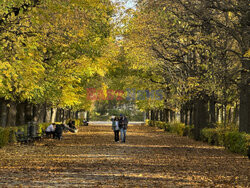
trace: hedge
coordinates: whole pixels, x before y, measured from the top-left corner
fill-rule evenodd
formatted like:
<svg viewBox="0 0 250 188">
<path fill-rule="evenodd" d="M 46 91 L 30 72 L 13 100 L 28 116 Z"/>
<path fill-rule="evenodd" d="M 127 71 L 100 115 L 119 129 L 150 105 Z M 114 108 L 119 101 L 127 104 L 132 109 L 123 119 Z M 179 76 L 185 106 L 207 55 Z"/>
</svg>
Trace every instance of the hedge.
<svg viewBox="0 0 250 188">
<path fill-rule="evenodd" d="M 1 128 L 0 126 L 0 148 L 8 144 L 15 143 L 16 141 L 16 136 L 15 134 L 17 130 L 17 128 L 15 127 Z"/>
<path fill-rule="evenodd" d="M 188 136 L 193 138 L 193 126 L 185 126 L 185 124 L 181 123 L 169 123 L 158 121 L 146 120 L 146 125 L 153 127 L 157 127 L 161 129 L 163 129 L 168 132 L 177 134 L 181 136 Z"/>
<path fill-rule="evenodd" d="M 232 152 L 247 155 L 248 148 L 250 147 L 250 135 L 245 133 L 241 133 L 236 130 L 235 126 L 228 126 L 226 127 L 218 125 L 218 127 L 216 128 L 206 128 L 201 131 L 201 137 L 202 141 L 207 142 L 212 145 L 224 146 L 224 147 Z M 186 126 L 182 123 L 170 123 L 162 122 L 158 121 L 146 120 L 146 125 L 148 126 L 157 127 L 166 131 L 177 134 L 181 136 L 188 136 L 192 138 L 193 138 L 193 133 L 194 127 L 192 126 Z"/>
<path fill-rule="evenodd" d="M 231 151 L 231 152 L 238 153 L 245 155 L 247 154 L 247 151 L 250 144 L 250 135 L 245 133 L 241 133 L 237 131 L 233 130 L 224 129 L 220 128 L 206 128 L 202 130 L 202 139 L 203 141 L 213 145 L 223 146 L 227 149 Z"/>
</svg>

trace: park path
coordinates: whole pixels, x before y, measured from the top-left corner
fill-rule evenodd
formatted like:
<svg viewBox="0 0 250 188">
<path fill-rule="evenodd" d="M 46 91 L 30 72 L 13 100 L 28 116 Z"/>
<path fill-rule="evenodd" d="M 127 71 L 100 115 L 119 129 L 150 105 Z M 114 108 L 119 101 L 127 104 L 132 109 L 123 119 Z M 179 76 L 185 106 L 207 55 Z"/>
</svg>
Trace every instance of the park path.
<svg viewBox="0 0 250 188">
<path fill-rule="evenodd" d="M 0 187 L 78 187 L 188 187 L 249 187 L 250 163 L 246 157 L 228 152 L 220 147 L 210 146 L 204 143 L 195 141 L 185 137 L 181 137 L 167 133 L 155 128 L 138 125 L 130 125 L 128 130 L 127 143 L 115 143 L 113 140 L 113 134 L 109 125 L 91 125 L 87 127 L 81 127 L 77 134 L 69 133 L 64 134 L 63 140 L 44 139 L 42 141 L 27 145 L 17 145 L 5 147 L 0 150 Z"/>
</svg>

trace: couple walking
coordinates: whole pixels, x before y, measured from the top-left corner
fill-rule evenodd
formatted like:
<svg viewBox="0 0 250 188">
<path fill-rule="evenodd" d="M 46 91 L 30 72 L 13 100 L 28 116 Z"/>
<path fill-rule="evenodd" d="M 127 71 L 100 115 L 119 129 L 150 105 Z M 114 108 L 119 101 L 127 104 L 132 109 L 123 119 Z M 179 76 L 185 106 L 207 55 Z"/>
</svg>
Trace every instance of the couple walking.
<svg viewBox="0 0 250 188">
<path fill-rule="evenodd" d="M 121 132 L 121 141 L 125 143 L 126 138 L 126 134 L 128 125 L 128 121 L 126 117 L 127 116 L 125 116 L 121 114 L 120 113 L 120 117 L 116 117 L 111 119 L 112 123 L 112 128 L 114 132 L 115 140 L 117 142 L 119 142 L 119 132 Z"/>
</svg>

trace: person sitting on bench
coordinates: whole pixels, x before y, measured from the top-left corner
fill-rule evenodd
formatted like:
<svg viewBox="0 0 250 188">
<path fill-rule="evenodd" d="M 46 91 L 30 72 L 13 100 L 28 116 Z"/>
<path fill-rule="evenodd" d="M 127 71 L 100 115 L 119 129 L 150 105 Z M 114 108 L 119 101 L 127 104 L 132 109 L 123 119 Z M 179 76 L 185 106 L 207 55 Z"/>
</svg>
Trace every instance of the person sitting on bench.
<svg viewBox="0 0 250 188">
<path fill-rule="evenodd" d="M 88 126 L 88 121 L 84 119 L 83 120 L 83 124 L 84 126 Z"/>
<path fill-rule="evenodd" d="M 76 128 L 73 121 L 70 120 L 68 124 L 68 126 L 72 129 L 76 129 Z"/>
<path fill-rule="evenodd" d="M 55 130 L 54 125 L 55 127 L 55 123 L 50 124 L 46 129 L 45 132 L 47 137 L 51 137 L 52 134 L 54 139 Z"/>
<path fill-rule="evenodd" d="M 55 130 L 55 134 L 54 138 L 56 138 L 60 140 L 62 139 L 63 127 L 65 125 L 61 124 L 57 124 Z"/>
</svg>

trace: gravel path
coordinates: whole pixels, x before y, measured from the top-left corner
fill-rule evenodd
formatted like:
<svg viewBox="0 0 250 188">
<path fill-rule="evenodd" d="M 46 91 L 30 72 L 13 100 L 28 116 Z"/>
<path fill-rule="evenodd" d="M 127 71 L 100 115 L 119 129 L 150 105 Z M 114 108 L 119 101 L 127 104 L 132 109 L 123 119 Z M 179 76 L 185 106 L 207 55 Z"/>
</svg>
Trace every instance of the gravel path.
<svg viewBox="0 0 250 188">
<path fill-rule="evenodd" d="M 0 149 L 0 187 L 90 187 L 224 187 L 250 187 L 249 179 L 250 173 L 250 162 L 246 157 L 231 153 L 220 147 L 210 146 L 204 143 L 195 141 L 185 137 L 181 137 L 164 132 L 155 128 L 138 125 L 130 125 L 128 130 L 127 143 L 115 143 L 113 140 L 113 133 L 110 126 L 104 125 L 91 125 L 87 127 L 81 127 L 77 134 L 69 133 L 64 134 L 63 140 L 45 139 L 34 144 L 9 146 Z"/>
</svg>

